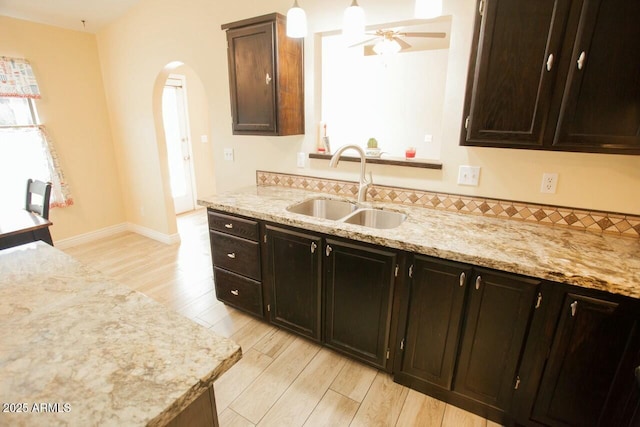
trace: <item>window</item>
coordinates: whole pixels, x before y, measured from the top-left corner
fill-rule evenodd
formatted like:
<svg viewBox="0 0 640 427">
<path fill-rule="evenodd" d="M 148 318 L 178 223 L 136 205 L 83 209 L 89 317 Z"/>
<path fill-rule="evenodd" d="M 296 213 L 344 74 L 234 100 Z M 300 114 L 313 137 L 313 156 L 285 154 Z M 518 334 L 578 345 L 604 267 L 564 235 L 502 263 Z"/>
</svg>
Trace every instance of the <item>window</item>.
<svg viewBox="0 0 640 427">
<path fill-rule="evenodd" d="M 26 126 L 39 124 L 36 114 L 35 107 L 32 99 L 27 98 L 0 97 L 0 126 Z"/>
<path fill-rule="evenodd" d="M 0 205 L 4 207 L 24 207 L 27 181 L 29 178 L 52 182 L 51 206 L 65 206 L 73 204 L 52 144 L 43 125 L 39 121 L 34 99 L 40 99 L 40 91 L 30 64 L 26 59 L 18 58 L 0 57 Z"/>
</svg>

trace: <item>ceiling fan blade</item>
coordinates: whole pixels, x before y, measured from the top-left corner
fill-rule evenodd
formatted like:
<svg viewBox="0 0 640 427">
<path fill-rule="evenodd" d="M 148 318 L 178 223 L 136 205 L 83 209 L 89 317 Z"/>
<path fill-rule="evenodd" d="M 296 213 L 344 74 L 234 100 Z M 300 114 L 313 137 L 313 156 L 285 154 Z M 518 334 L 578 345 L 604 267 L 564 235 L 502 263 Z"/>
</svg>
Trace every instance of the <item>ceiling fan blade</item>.
<svg viewBox="0 0 640 427">
<path fill-rule="evenodd" d="M 400 45 L 402 49 L 406 49 L 411 48 L 411 45 L 399 37 L 394 37 L 393 39 Z"/>
<path fill-rule="evenodd" d="M 354 47 L 368 44 L 378 39 L 378 37 L 373 37 L 375 38 L 368 39 L 361 42 L 356 43 L 349 46 L 350 47 Z"/>
<path fill-rule="evenodd" d="M 365 45 L 363 49 L 365 57 L 366 56 L 375 56 L 379 55 L 373 50 L 374 45 Z"/>
<path fill-rule="evenodd" d="M 445 38 L 447 33 L 443 32 L 401 32 L 403 33 L 398 33 L 398 35 L 406 37 L 420 37 L 441 38 Z"/>
</svg>

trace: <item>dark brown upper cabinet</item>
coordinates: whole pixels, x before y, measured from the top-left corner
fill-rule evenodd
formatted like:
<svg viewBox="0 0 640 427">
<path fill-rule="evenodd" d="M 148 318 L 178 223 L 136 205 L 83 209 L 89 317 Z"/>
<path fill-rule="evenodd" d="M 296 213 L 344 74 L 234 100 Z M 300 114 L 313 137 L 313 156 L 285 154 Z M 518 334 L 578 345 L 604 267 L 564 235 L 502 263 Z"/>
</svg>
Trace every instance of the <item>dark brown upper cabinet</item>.
<svg viewBox="0 0 640 427">
<path fill-rule="evenodd" d="M 640 3 L 636 1 L 614 0 L 479 0 L 462 126 L 461 145 L 627 154 L 640 154 L 640 34 Z"/>
<path fill-rule="evenodd" d="M 303 63 L 303 39 L 295 39 L 286 37 L 286 17 L 276 13 L 222 25 L 227 34 L 229 77 L 232 118 L 232 130 L 234 135 L 273 135 L 278 136 L 304 134 L 304 86 Z"/>
</svg>

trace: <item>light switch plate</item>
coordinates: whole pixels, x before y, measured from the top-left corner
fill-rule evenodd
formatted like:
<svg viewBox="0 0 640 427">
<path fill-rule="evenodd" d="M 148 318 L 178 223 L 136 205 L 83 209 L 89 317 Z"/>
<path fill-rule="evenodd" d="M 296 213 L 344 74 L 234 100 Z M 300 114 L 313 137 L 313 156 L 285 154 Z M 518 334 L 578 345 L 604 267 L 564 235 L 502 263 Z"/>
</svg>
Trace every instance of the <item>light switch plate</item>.
<svg viewBox="0 0 640 427">
<path fill-rule="evenodd" d="M 234 152 L 233 148 L 224 148 L 224 160 L 227 161 L 234 161 Z"/>
<path fill-rule="evenodd" d="M 478 186 L 480 170 L 480 166 L 473 166 L 461 165 L 459 168 L 459 173 L 457 183 L 461 185 Z"/>
<path fill-rule="evenodd" d="M 300 168 L 304 168 L 306 163 L 306 154 L 303 152 L 298 152 L 297 155 L 297 167 Z"/>
</svg>

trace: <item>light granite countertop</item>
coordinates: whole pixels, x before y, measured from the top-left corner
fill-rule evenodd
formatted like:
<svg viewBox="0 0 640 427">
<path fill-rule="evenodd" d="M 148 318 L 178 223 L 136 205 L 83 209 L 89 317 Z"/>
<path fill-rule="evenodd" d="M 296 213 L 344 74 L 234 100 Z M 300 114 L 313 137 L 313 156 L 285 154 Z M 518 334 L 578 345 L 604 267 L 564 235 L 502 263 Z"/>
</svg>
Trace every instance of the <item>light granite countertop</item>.
<svg viewBox="0 0 640 427">
<path fill-rule="evenodd" d="M 141 294 L 116 283 L 102 274 L 85 266 L 59 250 L 40 242 L 0 251 L 0 399 L 0 425 L 23 426 L 81 425 L 122 426 L 165 424 L 185 408 L 241 357 L 240 346 L 225 338 L 221 337 Z M 33 405 L 47 404 L 59 412 L 35 413 Z M 27 409 L 27 413 L 15 413 L 16 404 Z"/>
<path fill-rule="evenodd" d="M 252 186 L 238 191 L 201 198 L 197 204 L 218 210 L 337 236 L 407 251 L 552 281 L 610 292 L 640 299 L 640 239 L 612 236 L 561 228 L 396 204 L 370 203 L 366 205 L 402 212 L 408 215 L 408 219 L 397 228 L 383 230 L 291 213 L 285 209 L 295 203 L 312 198 L 340 198 L 315 192 L 276 186 Z"/>
</svg>

